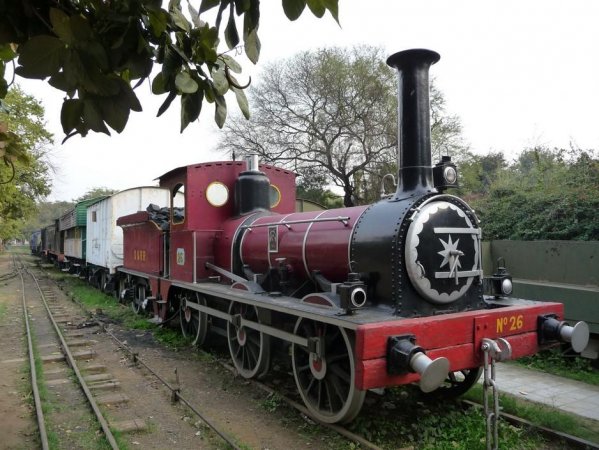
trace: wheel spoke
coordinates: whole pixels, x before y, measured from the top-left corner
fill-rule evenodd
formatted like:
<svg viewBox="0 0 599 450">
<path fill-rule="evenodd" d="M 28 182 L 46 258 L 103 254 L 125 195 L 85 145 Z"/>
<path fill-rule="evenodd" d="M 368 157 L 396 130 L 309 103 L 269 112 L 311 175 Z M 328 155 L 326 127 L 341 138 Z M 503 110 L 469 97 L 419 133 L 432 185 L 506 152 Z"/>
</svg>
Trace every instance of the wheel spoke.
<svg viewBox="0 0 599 450">
<path fill-rule="evenodd" d="M 256 353 L 256 347 L 248 344 L 246 344 L 247 352 L 249 357 L 251 355 L 253 359 L 254 364 L 255 363 L 258 361 L 259 357 L 259 346 L 258 349 L 258 353 Z"/>
<path fill-rule="evenodd" d="M 329 407 L 329 412 L 332 413 L 334 412 L 333 407 L 333 403 L 329 386 L 329 382 L 325 379 L 324 378 L 323 382 L 325 389 Z"/>
<path fill-rule="evenodd" d="M 310 365 L 309 363 L 301 366 L 296 367 L 298 372 L 303 372 L 307 370 L 310 370 Z"/>
<path fill-rule="evenodd" d="M 351 375 L 345 371 L 339 366 L 338 365 L 334 365 L 329 367 L 329 370 L 338 377 L 344 381 L 349 384 L 351 381 Z"/>
<path fill-rule="evenodd" d="M 336 382 L 335 378 L 331 377 L 331 379 L 330 381 L 333 386 L 334 389 L 337 396 L 341 402 L 341 403 L 344 401 L 346 394 L 343 393 L 340 389 L 339 383 Z"/>
<path fill-rule="evenodd" d="M 316 381 L 316 380 L 313 376 L 312 378 L 311 376 L 310 381 L 305 391 L 309 394 L 311 391 Z"/>
<path fill-rule="evenodd" d="M 329 356 L 326 357 L 327 364 L 333 364 L 339 361 L 343 360 L 347 358 L 347 354 L 345 353 L 340 353 L 335 355 Z"/>
<path fill-rule="evenodd" d="M 322 409 L 322 404 L 321 400 L 322 396 L 322 383 L 319 379 L 317 382 L 318 389 L 317 390 L 317 406 L 320 408 L 318 409 Z"/>
<path fill-rule="evenodd" d="M 261 345 L 260 338 L 260 334 L 256 335 L 253 333 L 247 333 L 247 331 L 246 330 L 247 335 L 247 339 L 248 343 L 250 343 L 259 348 Z"/>
</svg>

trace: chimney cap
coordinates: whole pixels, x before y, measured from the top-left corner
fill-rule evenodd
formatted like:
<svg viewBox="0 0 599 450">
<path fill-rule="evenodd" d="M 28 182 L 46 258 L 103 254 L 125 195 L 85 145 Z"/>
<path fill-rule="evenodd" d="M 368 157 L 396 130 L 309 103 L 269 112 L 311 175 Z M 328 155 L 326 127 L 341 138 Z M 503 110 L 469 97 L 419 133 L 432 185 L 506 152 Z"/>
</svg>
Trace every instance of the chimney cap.
<svg viewBox="0 0 599 450">
<path fill-rule="evenodd" d="M 426 49 L 410 49 L 408 50 L 400 51 L 388 57 L 387 62 L 388 65 L 395 68 L 401 68 L 405 65 L 410 63 L 423 62 L 433 65 L 440 60 L 440 54 L 434 51 Z"/>
</svg>

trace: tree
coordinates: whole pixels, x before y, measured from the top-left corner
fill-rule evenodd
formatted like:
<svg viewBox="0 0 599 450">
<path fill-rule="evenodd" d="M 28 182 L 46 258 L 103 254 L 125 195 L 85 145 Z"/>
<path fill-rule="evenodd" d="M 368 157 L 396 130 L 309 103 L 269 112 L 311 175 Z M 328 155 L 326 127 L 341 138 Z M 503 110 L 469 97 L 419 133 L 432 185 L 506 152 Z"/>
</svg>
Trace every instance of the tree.
<svg viewBox="0 0 599 450">
<path fill-rule="evenodd" d="M 62 201 L 49 202 L 44 200 L 36 202 L 35 213 L 28 218 L 21 227 L 22 233 L 25 237 L 29 236 L 32 232 L 47 226 L 53 224 L 55 219 L 60 217 L 67 211 L 71 209 L 76 205 L 72 202 Z"/>
<path fill-rule="evenodd" d="M 133 89 L 149 78 L 156 63 L 162 67 L 152 82 L 152 92 L 157 95 L 168 94 L 157 115 L 162 114 L 178 96 L 181 102 L 181 131 L 198 118 L 204 101 L 215 104 L 215 121 L 222 128 L 227 112 L 225 93 L 230 90 L 234 92 L 241 109 L 248 116 L 247 102 L 243 89 L 230 72 L 241 72 L 239 64 L 230 56 L 218 50 L 221 25 L 226 23 L 223 33 L 228 49 L 234 49 L 241 41 L 237 21 L 243 19 L 241 30 L 246 55 L 255 64 L 261 51 L 258 35 L 260 12 L 259 0 L 202 0 L 197 9 L 188 2 L 189 20 L 183 13 L 180 0 L 169 0 L 168 9 L 162 8 L 162 0 L 63 0 L 59 1 L 37 0 L 0 1 L 0 99 L 4 98 L 10 83 L 6 68 L 7 63 L 17 61 L 16 74 L 28 78 L 47 80 L 51 86 L 66 93 L 60 117 L 66 138 L 78 134 L 84 136 L 90 131 L 110 134 L 109 127 L 120 133 L 126 125 L 130 111 L 141 111 L 141 106 Z M 284 10 L 289 20 L 297 20 L 307 4 L 312 13 L 320 18 L 328 11 L 338 21 L 337 0 L 282 0 Z M 205 13 L 217 7 L 214 27 L 205 21 Z"/>
<path fill-rule="evenodd" d="M 43 117 L 44 111 L 40 103 L 34 98 L 25 94 L 17 87 L 13 87 L 8 92 L 5 98 L 4 105 L 5 111 L 0 112 L 0 124 L 4 124 L 3 133 L 7 140 L 0 142 L 0 155 L 4 160 L 5 164 L 0 164 L 0 241 L 12 238 L 19 237 L 23 220 L 29 217 L 35 210 L 35 204 L 36 200 L 50 193 L 49 164 L 47 158 L 49 147 L 53 142 L 53 137 L 44 127 Z"/>
<path fill-rule="evenodd" d="M 350 50 L 333 48 L 301 53 L 289 59 L 270 64 L 265 68 L 263 78 L 249 93 L 254 109 L 253 117 L 248 121 L 234 117 L 226 126 L 222 144 L 225 149 L 257 153 L 267 161 L 284 165 L 303 175 L 326 172 L 329 181 L 343 189 L 345 206 L 351 206 L 354 202 L 353 176 L 375 162 L 388 159 L 395 145 L 395 125 L 387 119 L 396 108 L 392 91 L 393 72 L 385 64 L 381 49 L 370 47 L 356 47 Z"/>
<path fill-rule="evenodd" d="M 484 224 L 485 235 L 487 239 L 509 239 L 532 240 L 540 239 L 583 240 L 599 240 L 599 224 L 597 220 L 599 181 L 599 159 L 594 151 L 576 148 L 564 149 L 551 149 L 538 147 L 524 150 L 513 164 L 499 171 L 495 180 L 491 183 L 488 194 L 477 200 L 475 206 Z"/>
<path fill-rule="evenodd" d="M 81 196 L 73 200 L 74 204 L 85 200 L 101 197 L 109 196 L 113 194 L 118 192 L 118 190 L 104 187 L 95 187 L 90 189 L 89 189 Z"/>
<path fill-rule="evenodd" d="M 248 91 L 254 112 L 248 122 L 237 116 L 227 123 L 220 145 L 227 151 L 239 153 L 257 153 L 267 161 L 281 164 L 299 173 L 300 180 L 314 178 L 315 173 L 325 182 L 320 188 L 332 183 L 344 191 L 344 206 L 379 199 L 381 179 L 387 173 L 397 173 L 396 161 L 397 131 L 397 89 L 395 71 L 386 65 L 384 51 L 375 47 L 361 46 L 350 49 L 331 48 L 301 53 L 288 59 L 273 63 L 266 67 L 262 79 Z M 434 88 L 432 97 L 434 141 L 440 146 L 438 152 L 452 147 L 457 154 L 466 148 L 460 138 L 461 128 L 458 117 L 445 114 L 443 95 Z"/>
<path fill-rule="evenodd" d="M 467 154 L 462 156 L 459 166 L 459 174 L 460 194 L 466 197 L 472 197 L 476 198 L 488 193 L 492 185 L 508 166 L 503 153 L 497 152 L 492 152 L 485 155 L 479 155 Z"/>
</svg>

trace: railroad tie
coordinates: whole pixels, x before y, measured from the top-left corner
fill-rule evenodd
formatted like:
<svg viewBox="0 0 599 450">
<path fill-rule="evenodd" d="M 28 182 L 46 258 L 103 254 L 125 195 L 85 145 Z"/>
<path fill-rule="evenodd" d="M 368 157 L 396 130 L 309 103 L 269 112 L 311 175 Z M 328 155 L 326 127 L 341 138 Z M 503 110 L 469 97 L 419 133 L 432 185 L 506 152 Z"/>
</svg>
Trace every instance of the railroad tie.
<svg viewBox="0 0 599 450">
<path fill-rule="evenodd" d="M 117 405 L 129 402 L 129 398 L 126 395 L 119 393 L 115 394 L 108 394 L 96 397 L 96 403 L 108 406 Z"/>
<path fill-rule="evenodd" d="M 72 331 L 70 330 L 64 333 L 64 334 L 66 338 L 72 339 L 77 338 L 81 338 L 85 336 L 85 333 L 84 333 L 80 331 Z"/>
<path fill-rule="evenodd" d="M 79 368 L 89 374 L 99 373 L 105 373 L 107 369 L 105 365 L 101 364 L 88 364 L 90 365 L 85 365 Z"/>
<path fill-rule="evenodd" d="M 74 359 L 77 360 L 89 360 L 94 358 L 96 354 L 93 350 L 83 350 L 85 351 L 76 352 L 72 354 Z"/>
<path fill-rule="evenodd" d="M 108 382 L 100 383 L 95 383 L 91 384 L 88 386 L 91 391 L 112 391 L 116 390 L 120 388 L 120 382 L 118 381 L 106 381 Z"/>
<path fill-rule="evenodd" d="M 71 382 L 71 380 L 67 378 L 59 378 L 57 379 L 47 380 L 45 384 L 49 387 L 57 386 L 58 385 L 67 384 Z"/>
<path fill-rule="evenodd" d="M 65 360 L 65 356 L 62 354 L 50 354 L 52 355 L 43 356 L 41 359 L 43 363 L 51 363 L 60 362 Z"/>
<path fill-rule="evenodd" d="M 61 366 L 57 368 L 49 370 L 44 370 L 44 376 L 47 381 L 52 380 L 63 377 L 66 375 L 66 368 Z"/>
<path fill-rule="evenodd" d="M 126 433 L 138 431 L 143 431 L 147 429 L 147 424 L 144 420 L 136 418 L 137 419 L 133 419 L 122 421 L 114 422 L 110 422 L 110 426 L 112 429 L 121 433 Z"/>
<path fill-rule="evenodd" d="M 79 340 L 71 340 L 67 342 L 70 348 L 71 347 L 76 347 L 89 346 L 97 343 L 97 341 L 93 340 L 85 339 L 81 339 Z"/>
<path fill-rule="evenodd" d="M 87 383 L 91 383 L 101 381 L 107 381 L 113 379 L 112 375 L 108 373 L 99 373 L 101 374 L 97 374 L 84 376 L 84 378 Z"/>
</svg>

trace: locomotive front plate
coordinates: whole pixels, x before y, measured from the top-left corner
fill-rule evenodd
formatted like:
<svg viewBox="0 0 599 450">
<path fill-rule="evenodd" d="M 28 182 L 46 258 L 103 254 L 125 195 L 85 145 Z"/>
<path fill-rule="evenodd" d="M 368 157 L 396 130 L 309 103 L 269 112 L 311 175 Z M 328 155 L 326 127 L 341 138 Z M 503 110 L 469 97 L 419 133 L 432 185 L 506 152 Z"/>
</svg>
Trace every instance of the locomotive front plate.
<svg viewBox="0 0 599 450">
<path fill-rule="evenodd" d="M 416 290 L 427 300 L 436 304 L 446 304 L 457 300 L 465 294 L 472 284 L 474 278 L 481 275 L 480 266 L 480 230 L 474 227 L 469 217 L 458 205 L 445 201 L 432 201 L 421 206 L 414 215 L 408 231 L 405 250 L 407 273 Z"/>
</svg>

